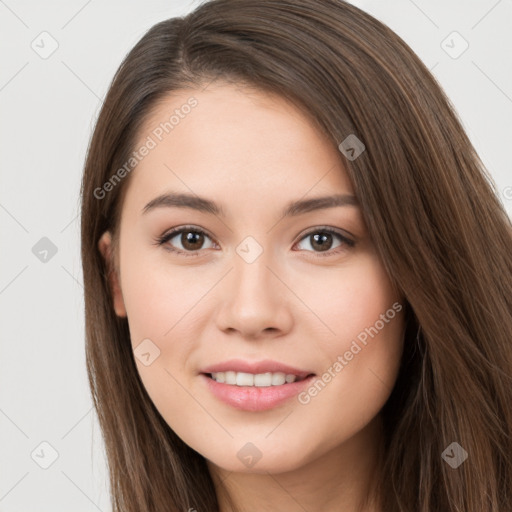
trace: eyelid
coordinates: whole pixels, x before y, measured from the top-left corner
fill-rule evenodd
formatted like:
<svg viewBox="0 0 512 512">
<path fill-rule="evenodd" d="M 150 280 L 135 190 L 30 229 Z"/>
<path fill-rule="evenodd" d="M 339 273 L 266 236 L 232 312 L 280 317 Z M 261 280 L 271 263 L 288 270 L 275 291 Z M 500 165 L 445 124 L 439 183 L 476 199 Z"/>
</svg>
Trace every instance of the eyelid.
<svg viewBox="0 0 512 512">
<path fill-rule="evenodd" d="M 307 236 L 315 233 L 324 232 L 334 234 L 339 236 L 346 241 L 355 243 L 355 236 L 348 232 L 339 228 L 335 228 L 330 226 L 324 225 L 319 225 L 307 230 L 299 235 L 299 241 Z M 353 239 L 348 238 L 352 237 Z"/>
</svg>

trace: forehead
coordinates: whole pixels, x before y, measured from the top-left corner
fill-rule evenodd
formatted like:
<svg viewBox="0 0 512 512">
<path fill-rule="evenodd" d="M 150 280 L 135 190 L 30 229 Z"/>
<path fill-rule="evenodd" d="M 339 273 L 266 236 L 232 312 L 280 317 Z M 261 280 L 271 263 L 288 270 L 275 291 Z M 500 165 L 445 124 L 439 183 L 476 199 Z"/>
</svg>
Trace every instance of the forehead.
<svg viewBox="0 0 512 512">
<path fill-rule="evenodd" d="M 296 106 L 280 96 L 249 88 L 227 84 L 213 84 L 204 89 L 186 89 L 174 91 L 154 106 L 139 131 L 135 149 L 150 146 L 133 171 L 126 200 L 141 208 L 156 195 L 169 190 L 177 190 L 207 196 L 222 197 L 229 203 L 242 195 L 254 204 L 266 199 L 269 207 L 276 202 L 283 203 L 310 193 L 314 195 L 337 192 L 342 193 L 354 193 L 342 164 L 342 158 L 337 149 Z"/>
</svg>

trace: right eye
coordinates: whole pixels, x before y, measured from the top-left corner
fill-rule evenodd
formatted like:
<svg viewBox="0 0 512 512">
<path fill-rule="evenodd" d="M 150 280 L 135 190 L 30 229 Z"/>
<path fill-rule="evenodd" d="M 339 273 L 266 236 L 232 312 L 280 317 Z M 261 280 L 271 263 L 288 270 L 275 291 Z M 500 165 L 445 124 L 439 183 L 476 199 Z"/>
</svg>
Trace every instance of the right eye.
<svg viewBox="0 0 512 512">
<path fill-rule="evenodd" d="M 186 256 L 198 256 L 201 249 L 205 249 L 204 244 L 207 239 L 211 240 L 208 234 L 202 229 L 192 226 L 186 226 L 184 227 L 176 228 L 158 238 L 156 242 L 158 245 L 162 245 L 167 250 Z M 205 248 L 213 248 L 213 241 L 210 246 Z"/>
</svg>

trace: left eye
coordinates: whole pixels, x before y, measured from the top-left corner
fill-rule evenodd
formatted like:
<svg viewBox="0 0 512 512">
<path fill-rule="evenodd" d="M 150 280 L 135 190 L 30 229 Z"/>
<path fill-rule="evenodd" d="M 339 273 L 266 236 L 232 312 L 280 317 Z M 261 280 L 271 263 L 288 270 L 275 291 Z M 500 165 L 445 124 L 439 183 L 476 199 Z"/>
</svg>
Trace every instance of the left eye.
<svg viewBox="0 0 512 512">
<path fill-rule="evenodd" d="M 312 250 L 314 252 L 326 252 L 332 249 L 336 249 L 342 246 L 346 246 L 353 247 L 354 242 L 341 234 L 329 229 L 323 229 L 308 233 L 296 246 L 300 249 Z M 306 247 L 300 247 L 298 246 L 306 240 Z M 338 245 L 333 246 L 336 237 L 339 241 Z"/>
</svg>

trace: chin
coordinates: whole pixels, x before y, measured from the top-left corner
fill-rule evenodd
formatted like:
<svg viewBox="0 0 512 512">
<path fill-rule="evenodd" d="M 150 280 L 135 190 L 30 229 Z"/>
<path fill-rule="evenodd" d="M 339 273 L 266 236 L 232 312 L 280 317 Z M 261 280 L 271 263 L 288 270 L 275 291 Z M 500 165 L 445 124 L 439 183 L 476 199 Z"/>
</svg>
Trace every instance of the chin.
<svg viewBox="0 0 512 512">
<path fill-rule="evenodd" d="M 296 448 L 282 446 L 282 450 L 276 450 L 270 446 L 263 446 L 260 442 L 260 448 L 256 448 L 256 444 L 248 442 L 242 444 L 242 448 L 235 447 L 235 457 L 226 457 L 226 450 L 211 457 L 205 454 L 208 462 L 226 471 L 239 473 L 254 474 L 265 474 L 270 473 L 274 474 L 283 473 L 295 470 L 299 468 L 306 463 L 303 452 L 302 457 L 298 456 L 301 450 L 300 445 Z"/>
</svg>

